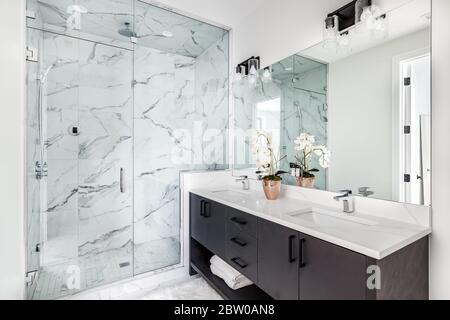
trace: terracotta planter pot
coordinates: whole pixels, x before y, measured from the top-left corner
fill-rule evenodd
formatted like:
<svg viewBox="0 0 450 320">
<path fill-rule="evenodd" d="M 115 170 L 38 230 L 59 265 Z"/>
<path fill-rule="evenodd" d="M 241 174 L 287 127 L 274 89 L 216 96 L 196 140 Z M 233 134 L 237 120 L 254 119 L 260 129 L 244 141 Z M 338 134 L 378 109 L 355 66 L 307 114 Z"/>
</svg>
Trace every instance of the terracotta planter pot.
<svg viewBox="0 0 450 320">
<path fill-rule="evenodd" d="M 282 181 L 263 180 L 263 187 L 265 195 L 268 200 L 277 200 L 280 194 L 281 190 Z"/>
<path fill-rule="evenodd" d="M 307 178 L 301 177 L 297 177 L 297 186 L 307 188 L 314 188 L 315 184 L 315 182 L 316 178 L 314 177 Z"/>
</svg>

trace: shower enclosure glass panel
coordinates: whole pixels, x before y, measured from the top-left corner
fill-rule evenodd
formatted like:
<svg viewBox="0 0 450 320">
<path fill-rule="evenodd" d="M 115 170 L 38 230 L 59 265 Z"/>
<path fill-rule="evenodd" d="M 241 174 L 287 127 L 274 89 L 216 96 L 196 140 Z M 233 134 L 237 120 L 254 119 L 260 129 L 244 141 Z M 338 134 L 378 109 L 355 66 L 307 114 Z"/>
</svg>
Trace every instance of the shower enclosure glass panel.
<svg viewBox="0 0 450 320">
<path fill-rule="evenodd" d="M 28 48 L 37 54 L 28 66 L 28 271 L 38 271 L 38 277 L 28 289 L 29 298 L 40 299 L 55 298 L 143 273 L 182 266 L 182 252 L 179 175 L 181 170 L 228 169 L 228 104 L 229 42 L 228 31 L 137 0 L 27 0 Z M 40 168 L 42 176 L 38 178 L 35 171 Z"/>
<path fill-rule="evenodd" d="M 36 36 L 41 36 L 41 46 L 39 62 L 29 62 L 29 93 L 41 84 L 43 88 L 43 99 L 30 108 L 30 115 L 43 103 L 43 142 L 34 130 L 29 130 L 29 136 L 37 137 L 29 147 L 30 151 L 43 148 L 48 169 L 48 175 L 37 182 L 30 173 L 29 183 L 41 189 L 38 200 L 37 191 L 29 195 L 31 204 L 39 202 L 30 222 L 29 245 L 29 269 L 40 269 L 39 279 L 33 298 L 51 298 L 131 276 L 132 272 L 132 202 L 133 198 L 132 161 L 132 70 L 133 56 L 131 51 L 62 35 L 28 29 Z M 40 253 L 39 264 L 34 257 L 38 245 Z M 37 120 L 33 127 L 39 128 L 39 117 L 30 117 Z M 37 74 L 31 71 L 39 65 L 41 70 Z M 34 235 L 40 229 L 39 241 Z M 38 92 L 28 97 L 40 96 Z"/>
<path fill-rule="evenodd" d="M 183 170 L 206 169 L 211 168 L 222 169 L 227 167 L 227 147 L 228 103 L 228 33 L 222 29 L 136 0 L 135 19 L 135 30 L 138 41 L 134 49 L 135 61 L 135 98 L 134 117 L 135 157 L 134 246 L 135 275 L 178 264 L 181 260 L 179 181 L 179 173 Z"/>
</svg>

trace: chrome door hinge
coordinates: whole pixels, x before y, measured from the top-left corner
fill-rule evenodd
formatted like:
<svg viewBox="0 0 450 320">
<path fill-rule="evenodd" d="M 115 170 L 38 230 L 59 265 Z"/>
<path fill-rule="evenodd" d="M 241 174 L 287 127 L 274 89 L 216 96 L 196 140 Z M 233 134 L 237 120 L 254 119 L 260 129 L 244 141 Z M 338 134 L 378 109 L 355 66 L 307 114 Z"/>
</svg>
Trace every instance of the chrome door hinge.
<svg viewBox="0 0 450 320">
<path fill-rule="evenodd" d="M 38 62 L 38 49 L 36 48 L 30 47 L 28 46 L 26 50 L 26 60 L 29 61 L 34 62 Z"/>
<path fill-rule="evenodd" d="M 35 11 L 30 10 L 26 10 L 26 17 L 30 19 L 36 19 L 36 15 Z"/>
<path fill-rule="evenodd" d="M 25 277 L 25 282 L 26 286 L 32 286 L 34 283 L 37 277 L 38 273 L 37 271 L 31 271 L 33 272 L 28 272 Z"/>
</svg>

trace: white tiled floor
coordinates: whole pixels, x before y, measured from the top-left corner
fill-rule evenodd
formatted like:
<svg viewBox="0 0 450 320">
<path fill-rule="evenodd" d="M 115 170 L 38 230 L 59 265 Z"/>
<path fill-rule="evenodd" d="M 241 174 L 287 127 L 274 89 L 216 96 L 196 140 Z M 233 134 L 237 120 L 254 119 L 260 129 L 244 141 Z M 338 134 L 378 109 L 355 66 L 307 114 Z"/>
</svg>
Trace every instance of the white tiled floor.
<svg viewBox="0 0 450 320">
<path fill-rule="evenodd" d="M 78 259 L 72 259 L 62 263 L 44 267 L 41 269 L 36 288 L 33 297 L 34 300 L 44 300 L 61 298 L 67 295 L 74 294 L 78 291 L 87 289 L 127 278 L 132 276 L 132 268 L 129 259 L 130 255 L 123 250 L 115 250 L 92 256 L 83 257 Z M 67 280 L 70 274 L 68 272 L 73 267 L 79 268 L 80 274 L 80 290 L 69 290 L 67 286 Z M 127 262 L 129 263 L 121 267 L 122 262 Z"/>
<path fill-rule="evenodd" d="M 223 300 L 219 294 L 202 278 L 195 278 L 184 282 L 166 287 L 161 288 L 147 293 L 136 299 L 143 300 Z"/>
<path fill-rule="evenodd" d="M 222 300 L 219 294 L 204 280 L 198 276 L 189 277 L 187 268 L 175 268 L 149 275 L 125 280 L 115 284 L 85 291 L 75 295 L 66 297 L 63 299 L 78 300 Z"/>
</svg>

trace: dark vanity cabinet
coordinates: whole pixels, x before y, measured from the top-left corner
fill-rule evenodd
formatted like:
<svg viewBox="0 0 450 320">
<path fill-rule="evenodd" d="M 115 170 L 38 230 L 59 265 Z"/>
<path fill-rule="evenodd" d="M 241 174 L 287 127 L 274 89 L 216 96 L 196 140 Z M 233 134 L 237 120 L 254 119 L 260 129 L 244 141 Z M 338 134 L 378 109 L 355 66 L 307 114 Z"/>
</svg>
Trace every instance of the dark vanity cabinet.
<svg viewBox="0 0 450 320">
<path fill-rule="evenodd" d="M 258 225 L 258 286 L 275 299 L 280 300 L 298 300 L 299 296 L 299 265 L 300 261 L 299 250 L 299 233 L 290 229 L 284 227 L 259 218 Z"/>
<path fill-rule="evenodd" d="M 234 209 L 191 193 L 190 198 L 190 249 L 191 273 L 199 272 L 225 299 L 248 300 L 276 299 L 281 300 L 370 300 L 412 299 L 424 300 L 428 299 L 428 237 L 423 238 L 380 261 L 269 221 Z M 238 290 L 230 290 L 223 281 L 212 274 L 209 269 L 209 259 L 216 254 L 252 281 L 254 285 Z M 368 286 L 374 269 L 380 270 L 380 279 L 377 288 Z"/>
<path fill-rule="evenodd" d="M 275 299 L 288 300 L 314 300 L 318 299 L 333 300 L 361 300 L 366 299 L 366 257 L 359 254 L 309 236 L 271 222 L 260 219 L 258 223 L 258 285 Z"/>
<path fill-rule="evenodd" d="M 224 257 L 226 245 L 225 241 L 226 233 L 226 227 L 227 207 L 214 201 L 208 200 L 195 195 L 191 194 L 190 205 L 191 218 L 190 220 L 191 236 L 208 249 L 219 256 Z"/>
<path fill-rule="evenodd" d="M 300 234 L 300 243 L 301 247 L 300 252 L 301 257 L 299 277 L 299 299 L 304 300 L 365 300 L 367 297 L 367 288 L 366 284 L 367 278 L 367 257 L 357 253 L 315 238 L 305 235 Z"/>
</svg>

